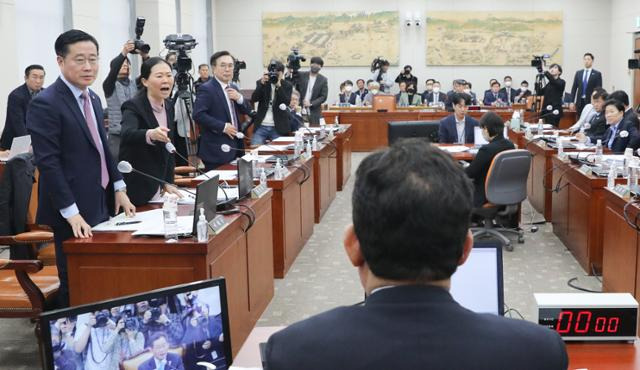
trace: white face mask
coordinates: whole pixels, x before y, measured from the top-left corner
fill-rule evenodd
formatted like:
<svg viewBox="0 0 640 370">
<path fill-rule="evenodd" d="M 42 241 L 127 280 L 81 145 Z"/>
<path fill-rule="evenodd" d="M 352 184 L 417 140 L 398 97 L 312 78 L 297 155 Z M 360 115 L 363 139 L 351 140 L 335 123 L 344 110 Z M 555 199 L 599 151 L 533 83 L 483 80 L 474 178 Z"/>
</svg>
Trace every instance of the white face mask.
<svg viewBox="0 0 640 370">
<path fill-rule="evenodd" d="M 464 89 L 463 91 L 465 92 L 463 93 L 470 94 L 471 90 L 469 89 Z"/>
<path fill-rule="evenodd" d="M 512 83 L 511 81 L 507 81 L 504 83 L 506 87 L 511 87 Z"/>
<path fill-rule="evenodd" d="M 526 86 L 521 86 L 521 90 L 524 92 L 526 92 L 528 89 L 528 87 Z"/>
<path fill-rule="evenodd" d="M 486 142 L 487 140 L 487 143 L 491 139 L 489 135 L 487 130 L 485 129 L 482 130 L 482 135 Z"/>
<path fill-rule="evenodd" d="M 378 89 L 374 89 L 370 90 L 373 95 L 377 94 L 379 91 Z"/>
<path fill-rule="evenodd" d="M 433 87 L 432 91 L 435 93 L 438 93 L 440 90 L 440 88 L 438 87 Z"/>
<path fill-rule="evenodd" d="M 348 86 L 345 86 L 345 91 L 347 92 L 351 92 L 353 88 L 354 87 L 350 85 L 346 85 Z"/>
</svg>

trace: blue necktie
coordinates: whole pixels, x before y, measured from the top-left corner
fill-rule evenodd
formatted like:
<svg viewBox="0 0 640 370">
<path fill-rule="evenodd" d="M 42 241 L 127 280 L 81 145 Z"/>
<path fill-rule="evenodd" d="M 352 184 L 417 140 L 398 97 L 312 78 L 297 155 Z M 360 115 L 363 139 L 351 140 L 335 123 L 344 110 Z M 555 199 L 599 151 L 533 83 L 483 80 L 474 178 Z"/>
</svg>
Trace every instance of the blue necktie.
<svg viewBox="0 0 640 370">
<path fill-rule="evenodd" d="M 609 139 L 608 144 L 607 142 L 607 146 L 610 150 L 612 148 L 613 140 L 614 142 L 617 131 L 617 124 L 616 126 L 611 128 L 611 136 Z"/>
<path fill-rule="evenodd" d="M 582 87 L 582 98 L 586 98 L 586 92 L 588 80 L 588 72 L 586 69 L 584 72 Z"/>
</svg>

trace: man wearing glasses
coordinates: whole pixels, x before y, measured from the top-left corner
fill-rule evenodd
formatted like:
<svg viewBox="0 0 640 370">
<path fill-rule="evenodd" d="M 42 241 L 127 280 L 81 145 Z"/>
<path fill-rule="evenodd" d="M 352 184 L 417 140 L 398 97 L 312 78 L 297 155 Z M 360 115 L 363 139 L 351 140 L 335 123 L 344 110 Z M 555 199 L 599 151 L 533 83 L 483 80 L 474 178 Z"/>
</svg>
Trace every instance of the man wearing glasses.
<svg viewBox="0 0 640 370">
<path fill-rule="evenodd" d="M 94 37 L 80 30 L 69 30 L 60 35 L 55 42 L 55 50 L 61 75 L 54 84 L 36 96 L 32 101 L 27 112 L 27 128 L 31 136 L 36 163 L 39 170 L 39 201 L 36 223 L 49 225 L 53 229 L 56 249 L 56 259 L 60 281 L 58 304 L 62 307 L 68 306 L 68 288 L 66 260 L 62 247 L 63 241 L 71 237 L 87 238 L 92 236 L 91 227 L 106 220 L 121 209 L 128 215 L 135 214 L 135 209 L 127 195 L 124 181 L 108 148 L 107 138 L 102 124 L 104 117 L 100 98 L 88 87 L 95 81 L 98 71 L 98 43 Z"/>
</svg>

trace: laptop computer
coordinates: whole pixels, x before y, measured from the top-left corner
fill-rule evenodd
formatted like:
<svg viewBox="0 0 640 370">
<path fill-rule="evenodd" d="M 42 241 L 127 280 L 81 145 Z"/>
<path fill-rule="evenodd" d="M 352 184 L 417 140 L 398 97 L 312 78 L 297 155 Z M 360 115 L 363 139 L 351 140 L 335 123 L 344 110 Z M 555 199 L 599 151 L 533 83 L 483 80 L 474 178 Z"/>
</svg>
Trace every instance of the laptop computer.
<svg viewBox="0 0 640 370">
<path fill-rule="evenodd" d="M 48 370 L 74 368 L 110 368 L 110 364 L 117 363 L 125 368 L 137 368 L 156 359 L 165 361 L 165 369 L 184 368 L 196 368 L 191 362 L 203 361 L 213 363 L 217 369 L 228 369 L 232 363 L 231 340 L 227 303 L 225 278 L 218 278 L 159 289 L 147 292 L 44 313 L 39 318 L 42 330 L 43 358 L 44 368 Z M 185 331 L 180 338 L 176 338 L 163 329 L 167 325 L 162 322 L 162 315 L 176 325 L 182 325 Z M 120 346 L 113 346 L 110 352 L 105 342 L 115 334 Z M 143 322 L 147 316 L 147 328 L 158 329 L 143 331 Z M 80 343 L 88 335 L 85 344 L 74 347 L 74 343 Z M 201 344 L 209 340 L 210 346 L 205 350 Z M 153 351 L 154 344 L 162 349 Z M 130 342 L 128 336 L 136 339 Z M 80 348 L 79 355 L 74 351 Z M 155 327 L 152 322 L 159 323 Z M 122 351 L 114 351 L 116 347 Z"/>
<path fill-rule="evenodd" d="M 487 140 L 485 140 L 482 134 L 482 130 L 479 126 L 475 126 L 474 129 L 474 147 L 478 148 L 489 143 Z M 508 139 L 508 129 L 506 126 L 504 127 L 503 136 Z"/>
</svg>

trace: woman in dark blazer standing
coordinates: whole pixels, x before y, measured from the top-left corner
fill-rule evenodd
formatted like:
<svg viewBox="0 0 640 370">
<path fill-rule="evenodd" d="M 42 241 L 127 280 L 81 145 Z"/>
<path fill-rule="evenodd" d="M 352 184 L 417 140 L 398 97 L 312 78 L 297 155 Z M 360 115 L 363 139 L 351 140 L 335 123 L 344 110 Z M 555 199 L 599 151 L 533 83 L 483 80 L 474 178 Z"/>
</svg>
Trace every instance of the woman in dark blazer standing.
<svg viewBox="0 0 640 370">
<path fill-rule="evenodd" d="M 134 168 L 173 184 L 174 179 L 175 157 L 165 149 L 165 145 L 173 139 L 175 128 L 173 103 L 169 100 L 172 90 L 174 81 L 170 65 L 161 58 L 153 57 L 144 62 L 141 68 L 140 82 L 144 86 L 135 97 L 122 104 L 121 141 L 119 152 L 119 160 L 129 161 Z M 156 181 L 140 174 L 132 172 L 123 176 L 127 186 L 127 192 L 132 203 L 136 205 L 145 205 L 154 197 L 158 197 L 165 192 L 179 194 L 177 187 L 160 184 Z"/>
</svg>

